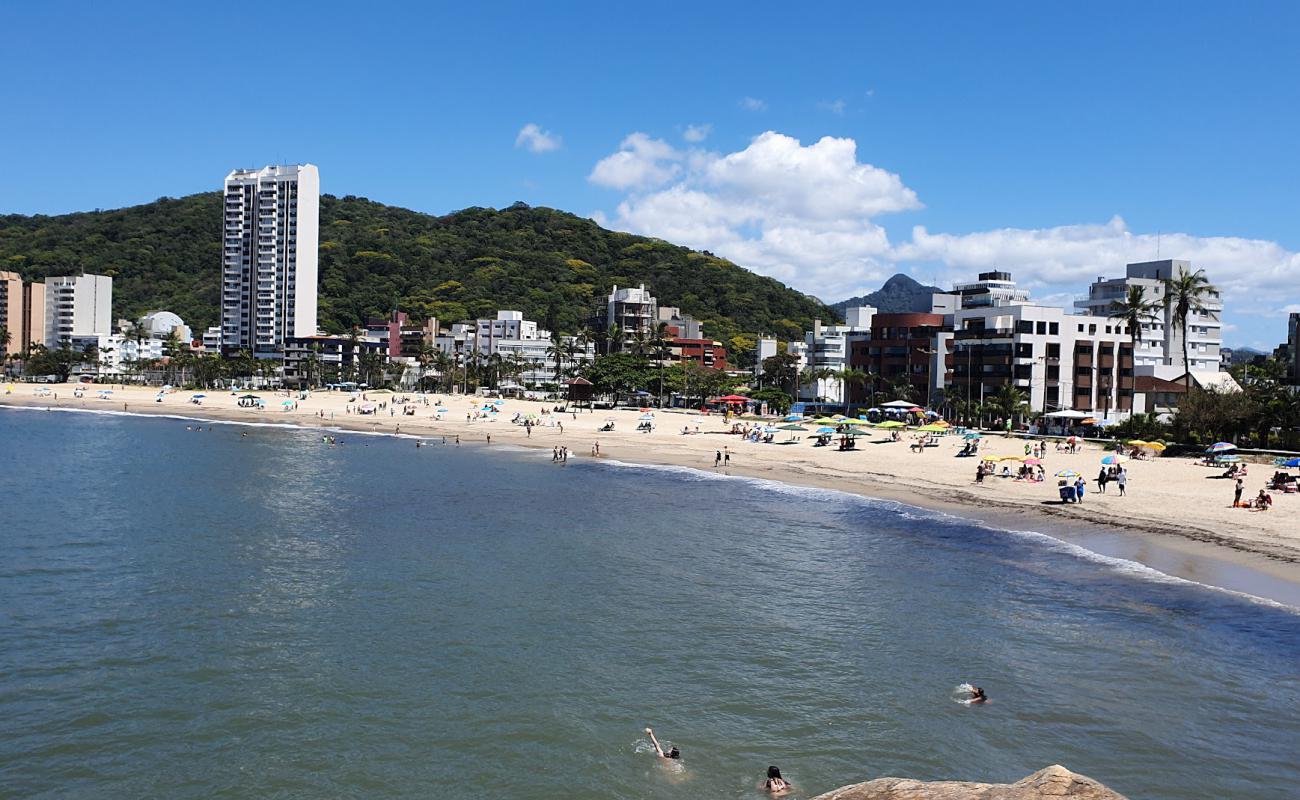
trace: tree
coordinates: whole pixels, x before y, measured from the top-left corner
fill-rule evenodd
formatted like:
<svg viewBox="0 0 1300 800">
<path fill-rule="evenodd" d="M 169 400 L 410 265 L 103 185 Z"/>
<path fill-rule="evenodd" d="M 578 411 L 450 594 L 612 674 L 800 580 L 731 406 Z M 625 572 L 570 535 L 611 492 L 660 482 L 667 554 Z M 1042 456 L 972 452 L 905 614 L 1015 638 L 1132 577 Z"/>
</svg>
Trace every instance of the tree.
<svg viewBox="0 0 1300 800">
<path fill-rule="evenodd" d="M 67 382 L 73 368 L 84 360 L 85 356 L 72 348 L 69 340 L 63 340 L 56 349 L 50 349 L 41 345 L 34 345 L 24 368 L 25 375 L 56 375 L 60 383 Z"/>
<path fill-rule="evenodd" d="M 912 382 L 909 374 L 905 372 L 901 372 L 892 379 L 889 384 L 889 391 L 895 399 L 911 402 L 916 402 L 918 393 L 915 386 Z"/>
<path fill-rule="evenodd" d="M 648 370 L 645 361 L 628 353 L 615 353 L 598 358 L 587 371 L 586 379 L 591 381 L 596 392 L 605 395 L 627 394 L 647 384 Z"/>
<path fill-rule="evenodd" d="M 1171 323 L 1181 331 L 1185 387 L 1189 395 L 1192 387 L 1188 341 L 1188 325 L 1192 314 L 1205 314 L 1216 319 L 1214 312 L 1205 305 L 1206 298 L 1217 295 L 1219 290 L 1208 282 L 1203 270 L 1199 269 L 1194 272 L 1188 272 L 1185 266 L 1180 266 L 1176 275 L 1163 281 L 1164 293 L 1164 308 L 1172 312 Z"/>
<path fill-rule="evenodd" d="M 1012 384 L 1008 383 L 1002 385 L 994 395 L 985 402 L 989 410 L 1009 422 L 1015 417 L 1028 411 L 1027 394 Z"/>
<path fill-rule="evenodd" d="M 777 414 L 786 414 L 791 406 L 791 400 L 788 394 L 777 387 L 767 387 L 747 393 L 750 399 L 766 403 L 771 411 Z"/>
<path fill-rule="evenodd" d="M 1134 364 L 1136 363 L 1140 332 L 1144 323 L 1151 323 L 1157 319 L 1156 313 L 1161 307 L 1158 301 L 1146 299 L 1146 287 L 1138 285 L 1129 285 L 1124 299 L 1112 301 L 1107 315 L 1110 319 L 1122 322 L 1126 327 L 1130 335 Z M 1136 405 L 1136 391 L 1133 403 Z"/>
<path fill-rule="evenodd" d="M 563 370 L 563 362 L 567 353 L 564 341 L 562 335 L 557 331 L 552 333 L 550 343 L 546 351 L 547 357 L 553 359 L 554 365 L 554 379 L 557 385 L 561 382 Z"/>
<path fill-rule="evenodd" d="M 765 382 L 779 387 L 796 400 L 799 381 L 799 357 L 786 351 L 762 360 L 762 375 Z"/>
</svg>

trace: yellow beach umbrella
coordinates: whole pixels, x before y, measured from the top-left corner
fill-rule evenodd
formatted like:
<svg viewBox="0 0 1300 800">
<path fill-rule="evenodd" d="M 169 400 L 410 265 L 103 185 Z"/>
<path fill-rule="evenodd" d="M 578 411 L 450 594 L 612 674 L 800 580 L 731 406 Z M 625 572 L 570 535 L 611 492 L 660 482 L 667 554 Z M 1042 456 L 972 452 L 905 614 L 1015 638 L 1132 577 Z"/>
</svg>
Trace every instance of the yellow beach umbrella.
<svg viewBox="0 0 1300 800">
<path fill-rule="evenodd" d="M 1142 442 L 1136 445 L 1145 449 L 1150 449 L 1154 451 L 1161 452 L 1168 448 L 1163 443 L 1157 442 Z"/>
<path fill-rule="evenodd" d="M 921 432 L 946 432 L 946 427 L 934 424 L 927 424 L 916 429 Z"/>
</svg>

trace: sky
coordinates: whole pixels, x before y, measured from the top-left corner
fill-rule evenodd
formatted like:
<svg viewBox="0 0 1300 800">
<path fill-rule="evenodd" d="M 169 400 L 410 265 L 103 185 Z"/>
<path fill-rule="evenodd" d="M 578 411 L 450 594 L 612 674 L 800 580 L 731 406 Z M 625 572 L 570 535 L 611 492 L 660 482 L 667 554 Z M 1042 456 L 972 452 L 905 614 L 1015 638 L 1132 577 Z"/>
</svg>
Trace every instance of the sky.
<svg viewBox="0 0 1300 800">
<path fill-rule="evenodd" d="M 221 3 L 10 3 L 5 7 L 0 90 L 0 213 L 45 214 L 122 206 L 217 189 L 231 168 L 307 162 L 319 165 L 323 193 L 357 195 L 434 214 L 519 201 L 569 210 L 613 227 L 713 252 L 830 302 L 873 290 L 896 271 L 945 287 L 988 269 L 1007 269 L 1041 301 L 1069 306 L 1097 276 L 1121 276 L 1125 262 L 1187 257 L 1224 291 L 1226 343 L 1269 350 L 1285 337 L 1286 313 L 1300 310 L 1300 2 L 888 3 L 241 3 Z"/>
</svg>

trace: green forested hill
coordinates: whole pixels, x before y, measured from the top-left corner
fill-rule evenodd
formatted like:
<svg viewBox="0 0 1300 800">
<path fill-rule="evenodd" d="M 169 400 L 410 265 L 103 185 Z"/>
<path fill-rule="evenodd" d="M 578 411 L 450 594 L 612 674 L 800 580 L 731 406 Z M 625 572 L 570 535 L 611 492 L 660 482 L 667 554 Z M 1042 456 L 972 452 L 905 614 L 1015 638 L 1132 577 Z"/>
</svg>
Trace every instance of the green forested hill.
<svg viewBox="0 0 1300 800">
<path fill-rule="evenodd" d="M 787 338 L 798 335 L 817 316 L 828 321 L 839 316 L 820 302 L 717 257 L 653 239 L 605 230 L 590 220 L 559 211 L 520 204 L 501 210 L 472 207 L 440 218 L 359 198 L 323 195 L 321 201 L 320 262 L 320 320 L 323 327 L 336 333 L 395 307 L 421 317 L 433 315 L 446 322 L 487 315 L 501 308 L 516 309 L 556 330 L 572 332 L 612 285 L 646 284 L 664 305 L 674 305 L 704 321 L 708 335 L 728 341 L 740 333 L 773 333 Z M 16 270 L 29 279 L 84 271 L 114 276 L 114 316 L 131 319 L 152 308 L 178 312 L 197 332 L 216 322 L 219 288 L 221 194 L 213 192 L 115 210 L 52 216 L 0 216 L 0 269 Z"/>
</svg>

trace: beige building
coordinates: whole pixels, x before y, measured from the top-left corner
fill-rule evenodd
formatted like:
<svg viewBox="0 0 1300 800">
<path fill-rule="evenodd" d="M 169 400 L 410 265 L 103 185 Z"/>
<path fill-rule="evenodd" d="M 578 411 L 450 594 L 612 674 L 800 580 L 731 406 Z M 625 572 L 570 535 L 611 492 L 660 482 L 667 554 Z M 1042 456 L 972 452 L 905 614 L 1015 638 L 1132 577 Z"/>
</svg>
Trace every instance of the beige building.
<svg viewBox="0 0 1300 800">
<path fill-rule="evenodd" d="M 45 344 L 45 285 L 41 283 L 24 283 L 20 275 L 13 272 L 0 271 L 0 327 L 7 329 L 11 337 L 6 349 L 10 353 L 26 352 L 34 345 Z"/>
</svg>

